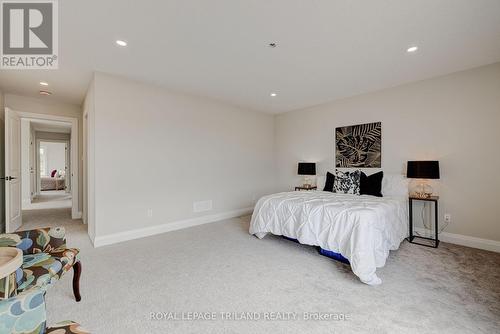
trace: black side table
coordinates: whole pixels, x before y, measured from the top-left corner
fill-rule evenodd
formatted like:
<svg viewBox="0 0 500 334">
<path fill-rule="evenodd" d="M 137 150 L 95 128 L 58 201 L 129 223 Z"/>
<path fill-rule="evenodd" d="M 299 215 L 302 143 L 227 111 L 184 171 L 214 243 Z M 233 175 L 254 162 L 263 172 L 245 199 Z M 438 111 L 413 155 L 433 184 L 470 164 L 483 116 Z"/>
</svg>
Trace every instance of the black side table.
<svg viewBox="0 0 500 334">
<path fill-rule="evenodd" d="M 429 247 L 437 248 L 439 244 L 438 235 L 438 204 L 439 196 L 433 196 L 426 198 L 422 198 L 410 196 L 409 199 L 409 235 L 408 242 Z M 435 230 L 435 238 L 430 238 L 418 236 L 415 236 L 413 232 L 413 201 L 423 201 L 434 202 Z"/>
</svg>

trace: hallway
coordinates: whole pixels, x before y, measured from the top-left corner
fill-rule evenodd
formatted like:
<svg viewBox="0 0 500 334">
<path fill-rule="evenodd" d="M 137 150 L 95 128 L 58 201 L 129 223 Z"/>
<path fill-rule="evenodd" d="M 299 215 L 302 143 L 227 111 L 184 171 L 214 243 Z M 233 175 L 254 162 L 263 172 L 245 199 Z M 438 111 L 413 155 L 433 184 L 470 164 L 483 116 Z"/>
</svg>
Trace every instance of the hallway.
<svg viewBox="0 0 500 334">
<path fill-rule="evenodd" d="M 51 190 L 41 192 L 32 202 L 23 206 L 23 215 L 25 210 L 45 209 L 62 208 L 71 208 L 72 204 L 72 200 L 71 193 L 68 193 L 63 190 Z"/>
<path fill-rule="evenodd" d="M 86 226 L 83 224 L 81 219 L 75 220 L 71 219 L 71 209 L 72 203 L 71 198 L 71 194 L 63 190 L 59 191 L 44 191 L 35 199 L 22 210 L 22 224 L 19 230 L 28 230 L 43 227 L 47 227 L 64 226 L 69 232 L 75 228 L 79 230 L 83 229 L 86 230 Z"/>
<path fill-rule="evenodd" d="M 79 219 L 75 220 L 71 219 L 71 208 L 56 208 L 54 209 L 45 209 L 29 210 L 23 211 L 23 221 L 20 230 L 28 230 L 45 227 L 56 227 L 60 226 L 66 228 L 67 234 L 83 236 L 83 238 L 88 238 L 87 233 L 87 226 Z"/>
</svg>

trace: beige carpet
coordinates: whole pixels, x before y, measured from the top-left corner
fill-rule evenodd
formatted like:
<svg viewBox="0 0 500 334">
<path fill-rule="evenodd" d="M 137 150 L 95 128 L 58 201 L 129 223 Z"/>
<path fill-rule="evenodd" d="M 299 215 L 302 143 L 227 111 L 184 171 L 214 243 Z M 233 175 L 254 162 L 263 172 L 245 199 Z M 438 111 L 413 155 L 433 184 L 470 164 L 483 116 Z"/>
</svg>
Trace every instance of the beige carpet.
<svg viewBox="0 0 500 334">
<path fill-rule="evenodd" d="M 394 333 L 500 333 L 500 254 L 442 243 L 437 250 L 403 242 L 399 251 L 392 252 L 386 266 L 378 271 L 384 283 L 376 288 L 361 284 L 347 266 L 321 256 L 312 247 L 302 246 L 273 236 L 260 240 L 247 234 L 249 217 L 215 223 L 95 249 L 91 247 L 84 225 L 73 222 L 61 209 L 38 216 L 38 225 L 64 225 L 69 230 L 69 245 L 81 248 L 82 274 L 82 302 L 77 303 L 73 300 L 70 274 L 50 289 L 47 298 L 49 323 L 67 319 L 77 320 L 94 333 L 112 334 L 117 333 Z M 220 313 L 217 320 L 149 320 L 151 312 L 190 312 L 259 312 L 263 318 L 264 312 L 297 312 L 298 320 L 269 321 L 220 320 Z M 348 316 L 349 320 L 304 321 L 302 312 L 340 313 Z"/>
<path fill-rule="evenodd" d="M 32 202 L 28 204 L 23 204 L 23 210 L 37 210 L 42 209 L 65 208 L 70 208 L 72 205 L 72 200 L 71 193 L 67 193 L 63 190 L 59 190 L 57 191 L 42 191 Z"/>
</svg>

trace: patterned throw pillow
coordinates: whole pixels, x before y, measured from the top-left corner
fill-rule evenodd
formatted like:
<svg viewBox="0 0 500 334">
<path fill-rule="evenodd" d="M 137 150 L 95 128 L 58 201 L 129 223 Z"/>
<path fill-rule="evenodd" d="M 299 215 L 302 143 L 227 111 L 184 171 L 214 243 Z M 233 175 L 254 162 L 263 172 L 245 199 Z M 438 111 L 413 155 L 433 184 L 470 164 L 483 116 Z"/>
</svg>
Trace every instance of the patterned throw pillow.
<svg viewBox="0 0 500 334">
<path fill-rule="evenodd" d="M 352 171 L 347 171 L 343 172 L 343 171 L 336 170 L 335 174 L 334 187 L 335 192 L 338 193 L 352 194 L 359 195 L 360 193 L 360 170 Z"/>
</svg>

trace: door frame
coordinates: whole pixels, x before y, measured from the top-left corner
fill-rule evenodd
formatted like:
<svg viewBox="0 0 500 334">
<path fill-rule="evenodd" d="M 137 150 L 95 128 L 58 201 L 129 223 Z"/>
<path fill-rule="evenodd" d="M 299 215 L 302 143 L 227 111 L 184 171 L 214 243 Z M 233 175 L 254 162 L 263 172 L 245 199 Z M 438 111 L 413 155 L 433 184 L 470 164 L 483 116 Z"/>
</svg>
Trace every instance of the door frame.
<svg viewBox="0 0 500 334">
<path fill-rule="evenodd" d="M 69 146 L 70 156 L 71 154 L 71 140 L 67 140 L 61 139 L 60 140 L 54 139 L 42 139 L 38 138 L 35 145 L 36 157 L 36 193 L 38 197 L 41 193 L 41 187 L 40 166 L 41 164 L 40 159 L 40 155 L 39 151 L 41 142 L 58 143 L 63 143 Z M 70 161 L 67 161 L 67 152 L 65 152 L 65 161 L 70 163 L 69 164 L 70 168 L 70 174 L 71 172 L 71 155 L 70 157 Z M 71 186 L 71 179 L 70 181 L 70 188 Z"/>
<path fill-rule="evenodd" d="M 70 149 L 71 161 L 70 168 L 71 180 L 72 210 L 72 219 L 81 219 L 82 213 L 79 209 L 79 160 L 78 156 L 79 152 L 78 131 L 78 118 L 74 117 L 43 114 L 19 111 L 14 111 L 23 119 L 54 121 L 69 123 L 71 124 Z"/>
</svg>

